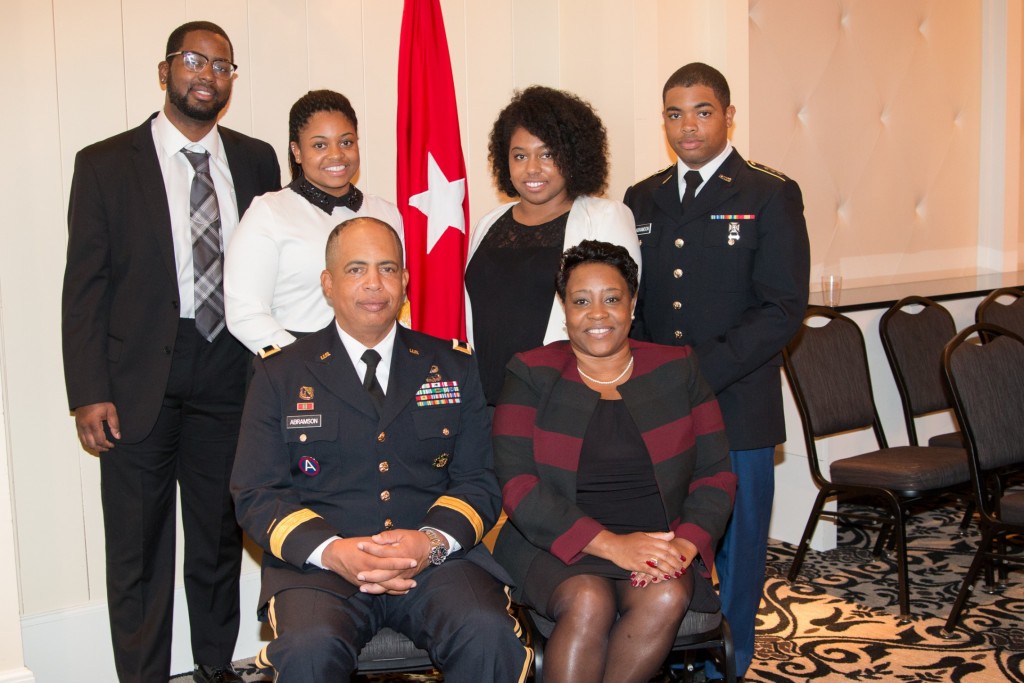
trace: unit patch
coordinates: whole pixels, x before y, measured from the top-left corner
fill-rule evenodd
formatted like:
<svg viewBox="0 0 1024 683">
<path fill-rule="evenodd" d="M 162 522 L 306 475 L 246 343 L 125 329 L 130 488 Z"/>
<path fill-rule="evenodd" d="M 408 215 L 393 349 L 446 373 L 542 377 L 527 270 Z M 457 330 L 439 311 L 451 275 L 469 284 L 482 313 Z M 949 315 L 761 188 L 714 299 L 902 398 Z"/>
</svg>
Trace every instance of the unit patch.
<svg viewBox="0 0 1024 683">
<path fill-rule="evenodd" d="M 317 460 L 310 456 L 302 456 L 298 462 L 299 470 L 304 474 L 308 476 L 316 476 L 320 471 L 320 466 Z"/>
</svg>

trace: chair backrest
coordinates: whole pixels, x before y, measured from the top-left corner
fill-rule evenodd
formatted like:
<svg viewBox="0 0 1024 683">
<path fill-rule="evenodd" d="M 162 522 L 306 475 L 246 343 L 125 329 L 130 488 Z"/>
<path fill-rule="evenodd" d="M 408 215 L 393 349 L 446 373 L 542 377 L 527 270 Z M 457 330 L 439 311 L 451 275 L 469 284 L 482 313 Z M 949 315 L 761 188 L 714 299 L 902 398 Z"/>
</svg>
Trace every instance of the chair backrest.
<svg viewBox="0 0 1024 683">
<path fill-rule="evenodd" d="M 813 448 L 813 439 L 845 431 L 874 427 L 881 446 L 885 446 L 884 437 L 880 432 L 872 392 L 863 335 L 855 322 L 830 308 L 810 306 L 805 314 L 803 325 L 784 350 L 784 366 L 800 412 L 809 448 Z M 824 318 L 829 321 L 821 327 L 808 326 L 807 321 L 813 318 Z"/>
<path fill-rule="evenodd" d="M 965 434 L 975 481 L 981 481 L 985 473 L 1024 464 L 1024 340 L 1015 334 L 990 324 L 975 324 L 960 332 L 946 347 L 943 357 L 944 370 L 952 390 L 955 408 Z M 974 343 L 970 338 L 984 335 L 990 340 L 984 345 Z"/>
<path fill-rule="evenodd" d="M 879 334 L 903 404 L 904 414 L 911 445 L 918 445 L 914 417 L 953 407 L 942 369 L 942 354 L 946 345 L 956 334 L 955 322 L 949 312 L 942 305 L 923 297 L 912 296 L 903 299 L 892 306 L 882 317 L 879 324 Z M 906 309 L 919 304 L 921 309 L 915 313 Z"/>
<path fill-rule="evenodd" d="M 976 323 L 986 323 L 995 325 L 1010 331 L 1024 338 L 1024 290 L 1012 287 L 994 290 L 978 304 L 975 314 Z M 1006 304 L 998 300 L 1006 297 L 1013 297 L 1012 301 Z"/>
</svg>

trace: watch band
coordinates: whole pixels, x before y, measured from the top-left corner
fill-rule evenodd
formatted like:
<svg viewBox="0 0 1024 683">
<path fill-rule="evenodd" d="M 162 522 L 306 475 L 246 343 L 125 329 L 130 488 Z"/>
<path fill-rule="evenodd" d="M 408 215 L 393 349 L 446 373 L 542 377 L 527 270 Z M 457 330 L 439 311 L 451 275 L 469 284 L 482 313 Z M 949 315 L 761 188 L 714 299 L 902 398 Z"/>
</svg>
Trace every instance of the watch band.
<svg viewBox="0 0 1024 683">
<path fill-rule="evenodd" d="M 431 547 L 428 556 L 429 562 L 434 565 L 441 565 L 447 558 L 449 550 L 446 546 L 443 538 L 433 528 L 424 528 L 420 530 L 430 539 Z"/>
</svg>

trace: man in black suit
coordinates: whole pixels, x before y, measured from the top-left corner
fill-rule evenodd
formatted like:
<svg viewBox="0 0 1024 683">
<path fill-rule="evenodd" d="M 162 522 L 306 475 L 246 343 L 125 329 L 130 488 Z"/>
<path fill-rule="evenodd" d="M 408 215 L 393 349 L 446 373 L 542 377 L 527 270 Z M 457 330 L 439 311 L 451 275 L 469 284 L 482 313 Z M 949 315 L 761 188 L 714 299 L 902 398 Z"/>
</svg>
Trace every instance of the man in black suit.
<svg viewBox="0 0 1024 683">
<path fill-rule="evenodd" d="M 533 655 L 518 638 L 519 626 L 508 611 L 507 576 L 480 541 L 499 515 L 502 496 L 493 470 L 490 423 L 476 364 L 466 344 L 445 341 L 396 325 L 409 275 L 403 266 L 401 241 L 392 227 L 374 218 L 354 218 L 336 227 L 329 236 L 322 286 L 337 316 L 327 327 L 258 362 L 246 405 L 232 483 L 239 519 L 246 532 L 264 549 L 260 613 L 275 629 L 275 638 L 257 657 L 258 665 L 275 669 L 277 682 L 347 681 L 363 645 L 384 625 L 405 634 L 429 652 L 448 682 L 523 681 Z"/>
<path fill-rule="evenodd" d="M 744 674 L 753 657 L 755 619 L 764 584 L 768 529 L 774 493 L 774 447 L 785 440 L 780 374 L 781 350 L 799 328 L 808 299 L 809 247 L 800 189 L 794 181 L 767 167 L 744 160 L 727 140 L 735 111 L 724 75 L 704 63 L 691 63 L 677 70 L 665 83 L 663 94 L 665 132 L 679 162 L 627 189 L 624 201 L 634 212 L 643 262 L 634 333 L 637 338 L 664 344 L 691 345 L 696 351 L 701 371 L 717 395 L 730 445 L 733 470 L 739 478 L 733 515 L 716 558 L 723 608 L 734 633 L 738 673 Z M 709 679 L 719 674 L 710 666 Z"/>
<path fill-rule="evenodd" d="M 209 22 L 190 22 L 172 32 L 157 74 L 167 90 L 163 109 L 137 128 L 85 148 L 77 154 L 69 206 L 69 244 L 63 292 L 63 347 L 67 392 L 83 447 L 100 455 L 101 493 L 104 515 L 108 604 L 118 679 L 150 683 L 169 677 L 174 585 L 176 484 L 180 484 L 186 545 L 184 571 L 197 683 L 241 680 L 229 667 L 237 635 L 241 538 L 228 488 L 250 359 L 247 350 L 224 329 L 220 270 L 223 246 L 254 196 L 280 188 L 280 167 L 270 145 L 217 125 L 217 117 L 229 101 L 235 69 L 232 46 L 223 29 Z"/>
</svg>

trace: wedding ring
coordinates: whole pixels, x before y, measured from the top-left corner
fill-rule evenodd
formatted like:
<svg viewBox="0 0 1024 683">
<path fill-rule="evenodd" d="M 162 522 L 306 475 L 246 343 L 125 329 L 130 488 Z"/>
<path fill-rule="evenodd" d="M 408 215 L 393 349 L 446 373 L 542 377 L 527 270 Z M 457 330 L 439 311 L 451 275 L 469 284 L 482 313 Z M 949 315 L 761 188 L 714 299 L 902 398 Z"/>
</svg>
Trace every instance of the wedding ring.
<svg viewBox="0 0 1024 683">
<path fill-rule="evenodd" d="M 654 558 L 651 558 L 646 561 L 647 565 L 653 568 L 657 567 L 659 563 L 658 559 Z"/>
</svg>

